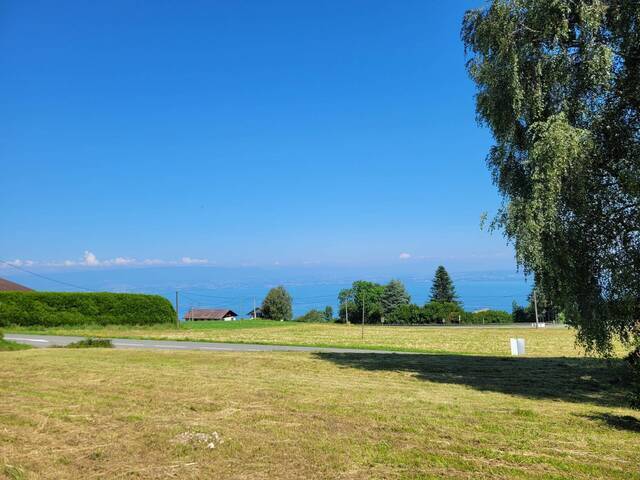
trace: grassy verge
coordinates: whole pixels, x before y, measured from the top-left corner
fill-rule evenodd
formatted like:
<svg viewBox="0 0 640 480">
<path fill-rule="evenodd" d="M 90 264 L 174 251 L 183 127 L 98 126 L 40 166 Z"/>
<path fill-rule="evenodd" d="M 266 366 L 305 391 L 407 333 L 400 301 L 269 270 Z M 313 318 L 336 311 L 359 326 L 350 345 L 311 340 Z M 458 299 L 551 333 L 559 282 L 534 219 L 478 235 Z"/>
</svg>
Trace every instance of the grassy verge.
<svg viewBox="0 0 640 480">
<path fill-rule="evenodd" d="M 68 344 L 65 348 L 73 348 L 77 349 L 82 348 L 113 348 L 113 345 L 110 339 L 100 339 L 88 338 L 83 340 L 82 340 Z"/>
<path fill-rule="evenodd" d="M 179 328 L 164 325 L 137 327 L 111 326 L 90 326 L 79 328 L 29 328 L 11 327 L 6 330 L 14 332 L 85 336 L 99 338 L 135 338 L 163 340 L 181 340 L 290 345 L 334 347 L 432 353 L 456 353 L 478 355 L 510 355 L 509 339 L 515 337 L 526 339 L 527 354 L 534 356 L 581 356 L 584 352 L 575 346 L 575 337 L 573 331 L 566 328 L 553 328 L 539 329 L 516 327 L 397 327 L 365 326 L 363 339 L 361 327 L 356 325 L 324 324 L 311 324 L 292 322 L 277 322 L 261 320 L 233 322 L 194 322 L 183 325 Z"/>
<path fill-rule="evenodd" d="M 32 347 L 29 346 L 6 340 L 3 337 L 2 332 L 0 332 L 0 352 L 9 351 L 26 350 Z"/>
<path fill-rule="evenodd" d="M 0 352 L 7 351 L 12 351 L 23 350 L 31 348 L 30 346 L 21 344 L 15 342 L 9 341 L 2 339 L 0 339 Z"/>
<path fill-rule="evenodd" d="M 382 478 L 573 478 L 580 479 L 603 478 L 639 479 L 640 423 L 639 412 L 626 408 L 621 384 L 613 382 L 619 364 L 584 358 L 517 358 L 447 355 L 349 355 L 345 354 L 160 352 L 117 350 L 36 349 L 3 354 L 0 385 L 3 401 L 0 410 L 0 471 L 29 478 L 328 478 L 357 479 Z"/>
</svg>

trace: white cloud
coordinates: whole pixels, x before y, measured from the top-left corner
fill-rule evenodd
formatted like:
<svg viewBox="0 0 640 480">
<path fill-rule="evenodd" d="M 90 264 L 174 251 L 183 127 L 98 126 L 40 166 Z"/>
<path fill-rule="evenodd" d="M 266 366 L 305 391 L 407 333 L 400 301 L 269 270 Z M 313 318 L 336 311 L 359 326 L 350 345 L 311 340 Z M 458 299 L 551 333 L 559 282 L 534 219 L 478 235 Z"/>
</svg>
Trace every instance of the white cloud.
<svg viewBox="0 0 640 480">
<path fill-rule="evenodd" d="M 411 258 L 411 254 L 404 252 L 402 253 L 400 253 L 399 258 L 401 260 L 406 260 L 410 258 Z"/>
<path fill-rule="evenodd" d="M 158 259 L 146 259 L 142 261 L 141 264 L 146 265 L 161 265 L 169 263 L 171 263 L 166 261 Z"/>
<path fill-rule="evenodd" d="M 129 265 L 137 263 L 135 259 L 122 257 L 118 257 L 113 260 L 113 264 L 116 265 Z"/>
<path fill-rule="evenodd" d="M 84 265 L 89 266 L 99 266 L 101 262 L 97 259 L 96 255 L 89 251 L 85 251 L 84 253 L 83 260 Z"/>
<path fill-rule="evenodd" d="M 204 265 L 213 264 L 208 259 L 187 257 L 183 257 L 179 260 L 167 260 L 152 258 L 139 260 L 135 258 L 122 256 L 118 256 L 111 259 L 100 260 L 92 251 L 86 250 L 81 259 L 75 260 L 36 261 L 19 259 L 15 259 L 4 263 L 0 263 L 0 268 L 10 268 L 10 266 L 23 267 L 109 267 L 142 266 L 164 266 L 195 265 Z"/>
<path fill-rule="evenodd" d="M 182 263 L 187 265 L 206 264 L 210 262 L 206 259 L 202 259 L 187 257 L 182 257 L 181 262 Z"/>
</svg>

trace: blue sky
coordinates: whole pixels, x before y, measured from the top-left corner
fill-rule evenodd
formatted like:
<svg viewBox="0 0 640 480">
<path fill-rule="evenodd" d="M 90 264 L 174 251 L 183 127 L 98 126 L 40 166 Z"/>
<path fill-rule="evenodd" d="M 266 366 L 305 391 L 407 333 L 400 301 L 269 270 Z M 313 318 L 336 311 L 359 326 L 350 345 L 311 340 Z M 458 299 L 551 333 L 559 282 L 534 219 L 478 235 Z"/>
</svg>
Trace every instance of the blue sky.
<svg viewBox="0 0 640 480">
<path fill-rule="evenodd" d="M 403 265 L 423 261 L 495 268 L 514 268 L 513 255 L 502 236 L 479 230 L 481 212 L 495 213 L 500 201 L 484 162 L 492 138 L 474 122 L 473 85 L 466 75 L 459 31 L 463 12 L 483 2 L 365 1 L 303 2 L 292 1 L 184 2 L 112 2 L 4 2 L 0 14 L 0 100 L 0 154 L 2 158 L 0 236 L 0 258 L 33 267 L 52 267 L 207 264 L 225 266 L 260 265 Z"/>
</svg>

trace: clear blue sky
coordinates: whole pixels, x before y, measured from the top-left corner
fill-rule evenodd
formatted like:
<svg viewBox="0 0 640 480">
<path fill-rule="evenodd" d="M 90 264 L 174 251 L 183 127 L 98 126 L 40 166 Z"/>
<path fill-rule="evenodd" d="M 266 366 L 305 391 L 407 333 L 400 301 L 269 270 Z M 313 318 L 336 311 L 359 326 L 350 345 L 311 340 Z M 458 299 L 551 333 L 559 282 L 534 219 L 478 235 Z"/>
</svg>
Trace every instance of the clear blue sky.
<svg viewBox="0 0 640 480">
<path fill-rule="evenodd" d="M 474 122 L 473 86 L 464 69 L 465 58 L 458 32 L 464 10 L 481 5 L 482 1 L 344 1 L 112 2 L 3 2 L 0 12 L 0 154 L 3 162 L 0 183 L 0 258 L 27 260 L 43 265 L 68 260 L 81 263 L 173 262 L 192 263 L 198 258 L 217 265 L 391 264 L 428 259 L 432 261 L 484 262 L 489 266 L 513 266 L 512 250 L 500 235 L 479 231 L 481 212 L 494 213 L 500 202 L 483 160 L 491 143 L 489 133 Z"/>
</svg>

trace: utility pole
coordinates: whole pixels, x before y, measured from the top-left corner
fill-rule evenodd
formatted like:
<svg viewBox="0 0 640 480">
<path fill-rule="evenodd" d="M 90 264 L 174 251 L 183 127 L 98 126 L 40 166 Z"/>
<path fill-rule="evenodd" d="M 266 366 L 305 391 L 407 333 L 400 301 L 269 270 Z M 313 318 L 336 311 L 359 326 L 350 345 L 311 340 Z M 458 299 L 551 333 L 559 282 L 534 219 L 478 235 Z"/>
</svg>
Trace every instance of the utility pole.
<svg viewBox="0 0 640 480">
<path fill-rule="evenodd" d="M 256 308 L 255 295 L 253 298 L 253 318 L 255 321 L 256 317 Z"/>
<path fill-rule="evenodd" d="M 175 293 L 175 300 L 176 320 L 176 325 L 178 328 L 180 324 L 179 309 L 179 293 L 177 290 Z"/>
<path fill-rule="evenodd" d="M 347 326 L 349 324 L 348 309 L 348 298 L 345 302 L 346 318 L 346 322 Z"/>
<path fill-rule="evenodd" d="M 534 304 L 535 312 L 536 328 L 539 328 L 538 309 L 537 302 L 536 289 L 534 288 L 533 292 Z"/>
<path fill-rule="evenodd" d="M 361 335 L 363 340 L 364 338 L 364 332 L 365 314 L 365 296 L 363 292 L 362 309 L 362 330 Z"/>
</svg>

